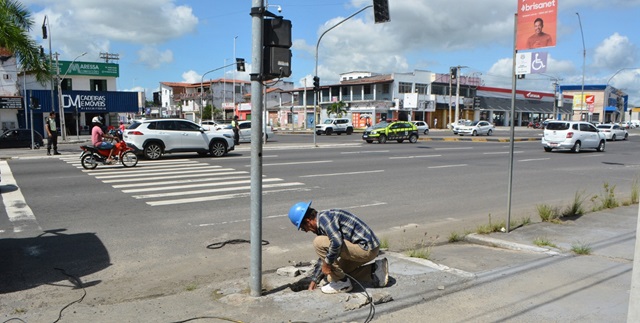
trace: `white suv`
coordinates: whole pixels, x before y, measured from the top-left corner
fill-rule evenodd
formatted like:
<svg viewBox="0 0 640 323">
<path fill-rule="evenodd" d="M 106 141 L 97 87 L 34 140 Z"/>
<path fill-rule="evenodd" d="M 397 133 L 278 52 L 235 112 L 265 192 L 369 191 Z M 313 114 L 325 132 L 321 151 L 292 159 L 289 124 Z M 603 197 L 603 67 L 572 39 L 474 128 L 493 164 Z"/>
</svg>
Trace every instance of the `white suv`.
<svg viewBox="0 0 640 323">
<path fill-rule="evenodd" d="M 597 129 L 593 124 L 587 122 L 573 121 L 550 121 L 546 126 L 543 132 L 543 136 L 541 142 L 546 152 L 550 152 L 554 149 L 570 149 L 574 152 L 579 152 L 583 148 L 595 149 L 600 152 L 604 152 L 606 139 L 605 134 Z"/>
<path fill-rule="evenodd" d="M 330 135 L 333 133 L 340 135 L 341 133 L 345 133 L 350 136 L 353 132 L 353 126 L 349 118 L 330 118 L 325 120 L 322 124 L 316 124 L 316 134 L 319 135 L 323 134 Z"/>
<path fill-rule="evenodd" d="M 136 120 L 126 129 L 123 135 L 123 139 L 130 147 L 134 148 L 137 154 L 141 153 L 148 159 L 154 160 L 160 158 L 162 154 L 176 152 L 196 152 L 201 155 L 205 155 L 210 154 L 215 157 L 220 157 L 225 155 L 230 151 L 234 150 L 234 142 L 231 135 L 206 130 L 196 123 L 182 119 L 147 119 L 143 120 Z"/>
</svg>

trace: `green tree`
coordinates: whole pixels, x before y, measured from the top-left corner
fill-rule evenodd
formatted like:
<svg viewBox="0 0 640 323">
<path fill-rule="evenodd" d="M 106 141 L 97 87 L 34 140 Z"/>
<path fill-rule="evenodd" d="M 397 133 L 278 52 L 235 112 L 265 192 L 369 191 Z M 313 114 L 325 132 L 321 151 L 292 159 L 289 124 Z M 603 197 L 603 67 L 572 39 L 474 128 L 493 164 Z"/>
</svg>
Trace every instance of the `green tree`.
<svg viewBox="0 0 640 323">
<path fill-rule="evenodd" d="M 44 60 L 40 52 L 40 48 L 33 39 L 30 38 L 28 32 L 31 30 L 34 23 L 30 13 L 21 2 L 13 0 L 0 0 L 0 48 L 3 48 L 15 55 L 18 62 L 24 70 L 34 72 L 38 81 L 43 84 L 51 79 L 49 64 Z"/>
<path fill-rule="evenodd" d="M 327 109 L 327 113 L 329 116 L 334 115 L 339 118 L 343 116 L 342 115 L 347 113 L 346 107 L 346 103 L 342 101 L 338 101 L 331 104 Z"/>
<path fill-rule="evenodd" d="M 222 111 L 214 106 L 210 105 L 212 104 L 207 104 L 203 109 L 203 113 L 202 120 L 211 120 L 213 114 L 213 120 L 220 119 L 222 115 Z"/>
</svg>

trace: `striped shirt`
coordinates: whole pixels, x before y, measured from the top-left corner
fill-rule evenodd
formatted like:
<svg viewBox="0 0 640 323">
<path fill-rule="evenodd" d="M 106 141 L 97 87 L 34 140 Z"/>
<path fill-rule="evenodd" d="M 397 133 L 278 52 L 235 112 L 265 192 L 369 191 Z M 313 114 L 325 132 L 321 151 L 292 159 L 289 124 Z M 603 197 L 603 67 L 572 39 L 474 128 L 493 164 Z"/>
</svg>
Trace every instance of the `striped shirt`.
<svg viewBox="0 0 640 323">
<path fill-rule="evenodd" d="M 345 210 L 337 209 L 330 209 L 318 212 L 317 217 L 317 235 L 323 235 L 328 237 L 330 241 L 330 245 L 325 260 L 329 264 L 333 264 L 340 255 L 344 240 L 360 246 L 364 250 L 372 250 L 380 246 L 380 242 L 370 227 L 355 215 Z M 318 281 L 322 278 L 321 271 L 322 259 L 319 259 L 315 266 L 313 274 L 314 281 Z"/>
</svg>

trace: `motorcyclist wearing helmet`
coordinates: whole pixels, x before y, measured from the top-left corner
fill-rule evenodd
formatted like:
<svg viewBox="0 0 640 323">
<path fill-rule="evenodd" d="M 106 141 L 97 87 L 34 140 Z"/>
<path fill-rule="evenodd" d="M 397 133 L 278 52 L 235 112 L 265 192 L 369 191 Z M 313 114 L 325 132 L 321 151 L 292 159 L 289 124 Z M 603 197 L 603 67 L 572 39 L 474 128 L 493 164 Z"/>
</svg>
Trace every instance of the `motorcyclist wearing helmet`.
<svg viewBox="0 0 640 323">
<path fill-rule="evenodd" d="M 92 143 L 96 148 L 104 150 L 109 149 L 110 151 L 107 161 L 107 163 L 113 163 L 112 155 L 115 147 L 112 143 L 103 141 L 104 138 L 116 140 L 117 143 L 120 139 L 115 136 L 112 136 L 103 132 L 102 127 L 102 117 L 97 116 L 92 119 L 93 126 L 91 134 Z"/>
<path fill-rule="evenodd" d="M 379 259 L 373 263 L 366 265 L 365 264 L 375 259 L 379 253 L 380 242 L 370 227 L 355 215 L 345 210 L 333 209 L 318 211 L 310 207 L 312 202 L 298 202 L 291 207 L 288 214 L 290 220 L 294 226 L 306 232 L 314 232 L 317 236 L 312 243 L 319 258 L 314 268 L 312 279 L 308 289 L 314 290 L 326 274 L 329 283 L 320 288 L 323 293 L 334 293 L 347 292 L 352 289 L 352 285 L 345 273 L 357 280 L 373 282 L 376 287 L 385 287 L 388 282 L 388 263 L 386 258 Z"/>
</svg>

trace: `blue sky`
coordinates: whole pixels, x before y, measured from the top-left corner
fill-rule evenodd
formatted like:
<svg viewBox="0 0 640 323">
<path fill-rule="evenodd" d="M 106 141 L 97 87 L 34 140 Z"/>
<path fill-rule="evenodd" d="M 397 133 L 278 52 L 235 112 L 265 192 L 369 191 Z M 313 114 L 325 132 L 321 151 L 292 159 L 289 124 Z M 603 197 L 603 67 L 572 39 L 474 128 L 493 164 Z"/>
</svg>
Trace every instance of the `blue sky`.
<svg viewBox="0 0 640 323">
<path fill-rule="evenodd" d="M 32 32 L 33 38 L 48 50 L 48 41 L 42 39 L 40 27 L 46 14 L 50 22 L 53 52 L 59 52 L 62 60 L 72 60 L 83 52 L 89 53 L 81 60 L 100 62 L 99 52 L 119 53 L 120 74 L 118 90 L 145 90 L 149 98 L 161 82 L 199 82 L 204 73 L 231 63 L 235 55 L 251 62 L 251 0 L 22 0 L 32 13 L 36 28 Z M 351 71 L 369 71 L 377 73 L 410 72 L 416 69 L 447 73 L 450 66 L 469 66 L 461 70 L 464 75 L 480 75 L 487 86 L 511 87 L 511 71 L 513 52 L 514 19 L 518 0 L 389 0 L 391 22 L 383 24 L 373 24 L 373 9 L 367 9 L 326 34 L 319 45 L 319 74 L 322 84 L 338 83 L 339 74 Z M 640 14 L 640 0 L 556 0 L 558 4 L 557 46 L 540 50 L 549 54 L 546 76 L 532 74 L 518 83 L 518 89 L 552 91 L 551 78 L 561 79 L 560 84 L 582 84 L 583 46 L 577 11 L 580 15 L 586 52 L 585 84 L 606 84 L 613 75 L 610 84 L 628 93 L 632 104 L 640 107 L 640 35 L 634 27 Z M 293 54 L 291 82 L 300 87 L 313 76 L 315 47 L 320 33 L 366 6 L 372 4 L 372 0 L 269 0 L 269 10 L 277 14 L 277 5 L 282 8 L 281 15 L 292 21 Z M 224 77 L 225 69 L 205 75 L 207 79 Z M 239 79 L 249 80 L 248 72 L 235 75 Z M 225 77 L 233 77 L 231 66 Z"/>
</svg>

